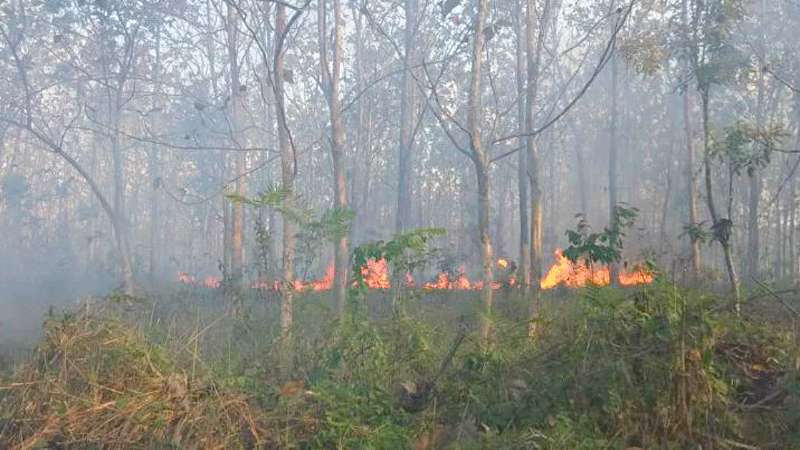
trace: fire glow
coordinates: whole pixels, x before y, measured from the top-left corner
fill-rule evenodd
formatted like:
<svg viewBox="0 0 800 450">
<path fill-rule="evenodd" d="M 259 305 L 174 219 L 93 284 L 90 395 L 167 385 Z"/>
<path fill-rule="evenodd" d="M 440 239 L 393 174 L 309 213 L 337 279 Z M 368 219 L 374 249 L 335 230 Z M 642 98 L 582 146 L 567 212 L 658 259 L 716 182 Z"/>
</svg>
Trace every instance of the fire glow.
<svg viewBox="0 0 800 450">
<path fill-rule="evenodd" d="M 591 266 L 582 261 L 573 262 L 563 255 L 561 248 L 555 251 L 555 262 L 540 281 L 540 289 L 547 290 L 563 285 L 569 288 L 579 288 L 590 284 L 604 286 L 610 284 L 610 274 L 608 266 Z M 453 276 L 446 272 L 439 272 L 434 279 L 419 286 L 426 291 L 439 291 L 443 290 L 458 291 L 481 290 L 484 286 L 483 280 L 471 281 L 466 274 L 466 267 L 462 264 Z M 361 275 L 367 287 L 373 290 L 385 290 L 391 288 L 391 278 L 388 264 L 385 259 L 370 259 L 361 269 Z M 308 281 L 297 279 L 293 281 L 293 290 L 297 292 L 320 292 L 330 290 L 334 282 L 334 267 L 332 263 L 327 266 L 324 276 L 319 279 Z M 632 286 L 652 283 L 654 278 L 652 273 L 640 267 L 635 267 L 631 270 L 625 269 L 618 274 L 618 281 L 621 286 Z M 219 277 L 208 276 L 201 280 L 197 280 L 186 272 L 179 272 L 178 283 L 214 289 L 221 287 L 222 281 Z M 280 282 L 257 281 L 251 284 L 251 288 L 280 291 Z M 418 287 L 411 273 L 405 275 L 405 285 L 410 288 Z M 503 271 L 509 266 L 508 260 L 500 258 L 497 262 L 497 267 Z M 507 287 L 517 287 L 518 283 L 513 275 L 506 280 Z M 501 289 L 504 284 L 494 280 L 491 284 L 491 289 Z"/>
<path fill-rule="evenodd" d="M 573 262 L 564 256 L 561 249 L 556 249 L 555 254 L 556 261 L 550 268 L 540 282 L 541 289 L 551 289 L 559 285 L 563 285 L 570 288 L 583 287 L 590 284 L 604 286 L 610 284 L 610 274 L 608 266 L 591 266 L 582 261 Z M 652 283 L 654 278 L 652 273 L 640 267 L 635 267 L 631 270 L 621 270 L 618 275 L 618 281 L 621 286 L 632 286 Z"/>
</svg>

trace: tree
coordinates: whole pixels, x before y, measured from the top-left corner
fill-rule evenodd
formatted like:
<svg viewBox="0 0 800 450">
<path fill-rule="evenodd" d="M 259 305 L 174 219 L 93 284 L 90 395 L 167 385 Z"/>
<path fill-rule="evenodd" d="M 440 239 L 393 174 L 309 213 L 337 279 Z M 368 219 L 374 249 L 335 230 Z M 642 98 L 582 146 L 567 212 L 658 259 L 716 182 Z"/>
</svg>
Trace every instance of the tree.
<svg viewBox="0 0 800 450">
<path fill-rule="evenodd" d="M 691 232 L 698 224 L 698 215 L 696 201 L 696 186 L 694 173 L 695 167 L 695 154 L 693 142 L 693 132 L 690 114 L 690 98 L 688 89 L 684 89 L 682 95 L 682 114 L 684 126 L 686 154 L 686 168 L 687 204 L 689 227 L 690 232 L 687 233 L 690 241 L 691 269 L 692 277 L 696 280 L 699 276 L 701 268 L 701 259 L 700 248 L 701 240 L 698 234 Z M 681 0 L 681 23 L 683 31 L 683 38 L 684 42 L 689 42 L 689 30 L 687 0 Z M 683 72 L 689 73 L 689 60 L 681 57 Z"/>
<path fill-rule="evenodd" d="M 529 199 L 528 194 L 529 181 L 528 174 L 528 151 L 519 151 L 517 165 L 518 172 L 517 176 L 518 192 L 519 220 L 520 229 L 519 236 L 519 270 L 522 280 L 523 288 L 527 290 L 531 283 L 531 274 L 529 261 L 530 251 L 530 244 L 528 216 Z M 527 109 L 524 101 L 527 70 L 526 59 L 526 48 L 527 36 L 526 31 L 527 27 L 523 25 L 523 16 L 524 4 L 522 0 L 517 0 L 517 12 L 514 16 L 514 24 L 516 37 L 515 68 L 516 84 L 518 100 L 517 105 L 517 112 L 518 132 L 521 137 L 517 141 L 517 146 L 522 147 L 527 139 L 523 137 L 527 128 L 526 113 Z"/>
<path fill-rule="evenodd" d="M 539 86 L 539 78 L 541 58 L 545 34 L 550 15 L 550 0 L 544 0 L 542 18 L 538 25 L 538 35 L 534 34 L 537 29 L 536 18 L 536 1 L 528 0 L 526 11 L 526 53 L 527 71 L 525 128 L 528 174 L 531 188 L 530 251 L 531 278 L 534 295 L 533 303 L 531 307 L 533 319 L 537 313 L 537 304 L 539 300 L 539 287 L 538 282 L 542 277 L 543 252 L 542 247 L 543 228 L 542 217 L 542 202 L 541 163 L 538 149 L 535 143 L 535 118 L 537 106 L 536 102 Z M 536 324 L 532 321 L 532 328 Z"/>
<path fill-rule="evenodd" d="M 345 137 L 341 96 L 341 77 L 343 50 L 343 40 L 344 26 L 341 8 L 340 0 L 331 0 L 333 8 L 333 44 L 329 56 L 328 43 L 327 8 L 329 0 L 320 0 L 318 6 L 318 33 L 320 72 L 320 83 L 327 102 L 330 118 L 331 133 L 330 138 L 330 149 L 333 169 L 334 189 L 334 208 L 341 211 L 348 209 L 348 202 L 344 163 Z M 335 278 L 334 285 L 335 295 L 340 314 L 343 314 L 346 302 L 348 276 L 349 246 L 348 233 L 343 233 L 336 241 L 334 249 Z"/>
<path fill-rule="evenodd" d="M 398 154 L 398 172 L 397 205 L 395 233 L 407 232 L 411 218 L 411 177 L 412 171 L 411 162 L 413 149 L 414 129 L 415 86 L 412 74 L 410 72 L 416 64 L 415 36 L 417 32 L 417 0 L 405 0 L 405 24 L 403 46 L 403 70 L 401 78 L 400 106 L 400 134 Z"/>
<path fill-rule="evenodd" d="M 619 176 L 618 169 L 618 125 L 617 125 L 619 113 L 618 108 L 618 80 L 619 76 L 618 59 L 616 54 L 611 54 L 611 60 L 610 89 L 609 93 L 610 99 L 609 128 L 609 148 L 608 183 L 608 209 L 609 225 L 612 230 L 619 226 L 617 225 L 615 212 L 618 204 L 618 180 Z M 615 261 L 609 264 L 610 279 L 612 284 L 616 284 L 618 271 Z M 613 12 L 615 8 L 615 1 L 610 1 L 610 12 Z M 613 26 L 611 31 L 613 34 Z"/>
<path fill-rule="evenodd" d="M 226 8 L 227 12 L 225 24 L 227 49 L 229 62 L 229 118 L 230 136 L 234 147 L 242 146 L 243 141 L 241 117 L 242 111 L 243 94 L 246 88 L 240 81 L 239 31 L 239 14 L 232 4 L 228 3 Z M 240 203 L 233 203 L 231 207 L 232 211 L 230 223 L 230 274 L 234 292 L 242 285 L 244 274 L 244 206 Z M 235 182 L 235 191 L 238 196 L 244 196 L 246 192 L 246 161 L 244 152 L 237 152 L 234 158 L 232 166 Z"/>
<path fill-rule="evenodd" d="M 478 0 L 477 16 L 473 27 L 474 29 L 467 116 L 467 128 L 469 135 L 469 157 L 474 165 L 477 181 L 478 227 L 480 239 L 482 262 L 483 285 L 481 295 L 486 315 L 482 329 L 483 340 L 488 340 L 491 330 L 491 322 L 488 316 L 491 312 L 493 301 L 493 292 L 491 284 L 493 280 L 493 254 L 489 226 L 490 207 L 489 202 L 489 157 L 481 139 L 482 105 L 481 99 L 482 89 L 482 70 L 485 36 L 484 30 L 486 26 L 489 9 L 488 0 Z"/>
<path fill-rule="evenodd" d="M 687 44 L 688 53 L 701 102 L 703 135 L 703 164 L 707 206 L 712 220 L 712 232 L 722 248 L 734 306 L 739 311 L 740 293 L 739 279 L 733 258 L 731 235 L 732 222 L 730 218 L 723 217 L 714 200 L 710 112 L 710 104 L 712 87 L 726 82 L 733 72 L 736 62 L 735 50 L 728 40 L 737 17 L 741 12 L 741 4 L 736 0 L 716 0 L 712 1 L 694 1 L 690 23 L 690 35 Z"/>
<path fill-rule="evenodd" d="M 284 47 L 289 28 L 287 22 L 285 5 L 279 3 L 276 8 L 275 21 L 275 45 L 272 77 L 276 102 L 276 109 L 278 124 L 278 144 L 281 161 L 281 176 L 282 186 L 287 195 L 284 201 L 290 210 L 294 206 L 294 184 L 296 172 L 296 156 L 293 145 L 290 141 L 290 134 L 286 114 L 284 76 L 286 69 L 284 65 Z M 282 215 L 282 258 L 283 280 L 281 287 L 282 302 L 281 307 L 281 324 L 282 336 L 286 341 L 290 341 L 293 322 L 293 303 L 295 270 L 294 263 L 296 247 L 295 226 L 294 222 L 285 211 Z M 302 11 L 297 10 L 292 18 L 292 22 L 296 21 Z"/>
</svg>

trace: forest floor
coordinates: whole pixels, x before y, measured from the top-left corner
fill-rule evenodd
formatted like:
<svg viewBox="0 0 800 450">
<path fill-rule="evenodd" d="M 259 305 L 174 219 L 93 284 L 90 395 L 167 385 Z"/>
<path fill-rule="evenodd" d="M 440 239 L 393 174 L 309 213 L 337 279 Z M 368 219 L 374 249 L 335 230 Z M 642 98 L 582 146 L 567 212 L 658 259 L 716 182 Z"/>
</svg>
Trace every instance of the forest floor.
<svg viewBox="0 0 800 450">
<path fill-rule="evenodd" d="M 47 315 L 37 350 L 0 359 L 0 448 L 228 448 L 455 449 L 754 448 L 800 449 L 800 316 L 800 300 L 763 295 L 745 304 L 741 316 L 732 315 L 726 298 L 659 282 L 635 289 L 593 288 L 548 291 L 539 306 L 534 336 L 529 335 L 529 303 L 516 291 L 498 293 L 489 342 L 481 338 L 482 308 L 475 292 L 405 293 L 398 307 L 392 307 L 388 293 L 373 293 L 339 321 L 330 294 L 307 294 L 296 297 L 294 335 L 289 342 L 281 342 L 278 298 L 250 295 L 233 315 L 219 291 L 180 286 L 140 299 L 113 296 Z"/>
</svg>

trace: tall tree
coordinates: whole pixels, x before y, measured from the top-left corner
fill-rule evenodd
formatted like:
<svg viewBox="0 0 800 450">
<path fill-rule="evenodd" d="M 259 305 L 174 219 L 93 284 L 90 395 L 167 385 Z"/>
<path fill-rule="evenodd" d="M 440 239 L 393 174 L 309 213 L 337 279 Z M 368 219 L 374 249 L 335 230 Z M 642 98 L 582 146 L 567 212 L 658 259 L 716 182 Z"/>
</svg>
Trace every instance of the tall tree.
<svg viewBox="0 0 800 450">
<path fill-rule="evenodd" d="M 149 150 L 148 161 L 152 187 L 150 203 L 149 264 L 150 278 L 154 280 L 158 275 L 160 271 L 161 245 L 159 237 L 161 233 L 160 188 L 162 182 L 160 173 L 159 148 L 158 143 L 152 142 Z M 161 43 L 161 26 L 156 24 L 155 35 L 155 54 L 152 75 L 154 89 L 152 97 L 152 112 L 151 131 L 155 133 L 159 126 L 159 122 L 161 107 L 161 76 L 162 66 Z"/>
<path fill-rule="evenodd" d="M 412 169 L 411 163 L 413 148 L 413 140 L 415 96 L 415 84 L 411 73 L 416 63 L 416 48 L 415 36 L 417 32 L 417 0 L 405 0 L 405 22 L 403 46 L 403 70 L 401 78 L 400 106 L 400 140 L 398 154 L 398 190 L 395 231 L 399 233 L 408 230 L 411 217 L 412 185 L 411 180 Z"/>
<path fill-rule="evenodd" d="M 618 107 L 618 81 L 619 75 L 618 58 L 616 52 L 610 56 L 610 88 L 609 93 L 610 101 L 609 124 L 609 148 L 608 171 L 608 202 L 609 226 L 612 230 L 618 228 L 616 209 L 619 202 L 618 195 L 618 147 L 619 143 L 618 138 L 618 119 L 619 114 Z M 616 285 L 618 268 L 616 264 L 612 262 L 609 266 L 610 282 Z M 615 1 L 612 0 L 610 4 L 610 15 L 615 9 Z M 612 24 L 611 33 L 615 30 Z"/>
<path fill-rule="evenodd" d="M 695 152 L 693 142 L 693 135 L 689 89 L 688 87 L 683 90 L 682 96 L 682 114 L 684 127 L 686 154 L 686 161 L 687 205 L 689 226 L 692 231 L 698 224 L 698 215 L 696 201 L 696 185 L 694 173 L 695 167 Z M 690 265 L 692 277 L 696 280 L 699 276 L 701 267 L 700 239 L 698 233 L 688 232 L 688 237 L 690 241 Z M 681 9 L 682 38 L 685 42 L 689 42 L 689 25 L 687 0 L 681 0 Z M 690 70 L 689 59 L 684 56 L 681 60 L 684 74 L 688 74 Z"/>
<path fill-rule="evenodd" d="M 530 244 L 528 214 L 529 203 L 528 192 L 529 185 L 528 170 L 528 151 L 518 151 L 518 171 L 517 178 L 520 233 L 519 231 L 519 271 L 524 290 L 531 286 L 530 256 Z M 516 37 L 515 68 L 515 77 L 517 93 L 517 127 L 520 137 L 517 141 L 517 145 L 521 147 L 525 144 L 526 139 L 524 136 L 527 131 L 526 112 L 526 95 L 525 86 L 527 74 L 526 49 L 527 36 L 525 33 L 527 21 L 523 22 L 525 3 L 521 0 L 517 0 L 517 10 L 514 16 L 514 24 Z"/>
<path fill-rule="evenodd" d="M 491 331 L 491 321 L 490 316 L 493 305 L 493 292 L 492 288 L 493 274 L 493 253 L 490 232 L 489 220 L 490 210 L 489 155 L 483 144 L 481 136 L 482 112 L 482 71 L 486 25 L 489 12 L 489 0 L 478 0 L 478 8 L 475 22 L 471 63 L 469 91 L 468 95 L 467 126 L 470 142 L 470 156 L 476 172 L 477 182 L 478 227 L 482 260 L 482 272 L 483 284 L 481 296 L 486 314 L 482 328 L 483 340 L 488 341 Z"/>
<path fill-rule="evenodd" d="M 281 175 L 282 187 L 286 194 L 284 201 L 286 208 L 282 215 L 282 259 L 283 281 L 281 288 L 282 299 L 281 308 L 281 322 L 282 336 L 286 342 L 290 342 L 293 320 L 293 304 L 295 271 L 294 266 L 296 247 L 295 225 L 292 219 L 286 211 L 292 208 L 295 200 L 294 187 L 296 172 L 296 155 L 290 137 L 286 111 L 285 92 L 284 82 L 286 70 L 284 62 L 285 42 L 289 28 L 287 23 L 286 6 L 279 3 L 276 8 L 275 19 L 275 42 L 272 79 L 276 104 L 276 111 L 278 126 L 278 145 L 281 161 Z M 292 22 L 299 17 L 301 11 L 296 11 L 292 18 Z"/>
<path fill-rule="evenodd" d="M 239 17 L 238 12 L 232 4 L 228 3 L 225 25 L 226 41 L 229 63 L 229 127 L 232 144 L 236 148 L 244 147 L 241 118 L 244 87 L 240 80 L 241 63 L 239 53 Z M 244 206 L 242 202 L 233 202 L 231 206 L 230 234 L 231 270 L 231 281 L 235 287 L 240 285 L 243 281 L 244 269 Z M 235 192 L 241 199 L 246 193 L 246 152 L 238 151 L 234 154 L 232 167 L 235 180 Z"/>
<path fill-rule="evenodd" d="M 530 225 L 530 252 L 531 278 L 534 294 L 532 309 L 532 319 L 537 312 L 537 304 L 540 296 L 538 281 L 542 278 L 543 266 L 543 249 L 542 244 L 543 234 L 542 211 L 541 162 L 538 148 L 535 141 L 535 115 L 537 107 L 536 102 L 539 88 L 540 66 L 545 37 L 550 14 L 551 4 L 550 0 L 544 0 L 541 18 L 537 28 L 536 0 L 528 0 L 525 14 L 526 22 L 526 53 L 527 71 L 525 128 L 526 138 L 526 152 L 528 156 L 528 174 L 530 181 L 531 192 Z M 533 321 L 532 327 L 536 325 Z"/>
<path fill-rule="evenodd" d="M 111 3 L 87 5 L 86 14 L 96 14 L 99 19 L 94 37 L 99 47 L 99 64 L 101 84 L 104 88 L 106 120 L 98 119 L 108 132 L 99 134 L 108 136 L 110 143 L 112 166 L 112 202 L 115 213 L 115 238 L 119 252 L 123 283 L 123 292 L 133 294 L 135 282 L 134 277 L 133 260 L 130 242 L 130 225 L 126 205 L 126 159 L 122 149 L 123 119 L 126 105 L 131 101 L 128 90 L 138 61 L 139 49 L 138 45 L 144 31 L 141 26 L 128 20 L 135 12 L 121 4 Z"/>
<path fill-rule="evenodd" d="M 721 0 L 705 1 L 693 0 L 693 4 L 689 39 L 686 43 L 701 103 L 703 135 L 703 166 L 706 202 L 712 222 L 712 229 L 715 240 L 719 242 L 723 252 L 724 261 L 728 276 L 734 307 L 738 312 L 740 307 L 740 291 L 739 278 L 733 258 L 731 234 L 733 224 L 730 217 L 723 217 L 715 202 L 713 184 L 713 175 L 710 106 L 712 86 L 724 83 L 732 74 L 730 58 L 733 52 L 732 46 L 728 41 L 733 28 L 733 24 L 740 5 L 738 0 Z"/>
<path fill-rule="evenodd" d="M 319 0 L 318 6 L 318 35 L 321 76 L 320 81 L 328 106 L 331 130 L 330 149 L 333 169 L 334 195 L 334 208 L 340 212 L 347 210 L 348 204 L 344 159 L 345 143 L 345 134 L 341 95 L 341 74 L 343 62 L 343 40 L 344 26 L 340 0 Z M 334 258 L 335 270 L 334 287 L 335 295 L 340 314 L 343 314 L 346 302 L 349 259 L 349 240 L 348 233 L 341 233 L 335 237 Z M 329 54 L 328 43 L 327 8 L 329 1 L 333 4 L 333 44 Z"/>
</svg>

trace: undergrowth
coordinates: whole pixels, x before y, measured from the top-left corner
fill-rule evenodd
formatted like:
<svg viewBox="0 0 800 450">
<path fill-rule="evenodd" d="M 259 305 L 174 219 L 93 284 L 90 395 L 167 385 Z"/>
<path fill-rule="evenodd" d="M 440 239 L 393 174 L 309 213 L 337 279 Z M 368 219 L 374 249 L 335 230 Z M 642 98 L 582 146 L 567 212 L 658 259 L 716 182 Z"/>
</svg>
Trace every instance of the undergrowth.
<svg viewBox="0 0 800 450">
<path fill-rule="evenodd" d="M 48 316 L 42 341 L 33 355 L 0 383 L 0 447 L 119 448 L 235 448 L 448 449 L 497 448 L 587 449 L 606 448 L 800 448 L 800 355 L 795 320 L 763 320 L 758 308 L 739 317 L 727 312 L 725 299 L 659 282 L 640 289 L 593 288 L 549 294 L 542 304 L 537 337 L 529 338 L 525 299 L 514 290 L 502 297 L 492 317 L 494 336 L 488 344 L 479 338 L 479 301 L 473 293 L 455 293 L 405 296 L 402 308 L 388 307 L 389 295 L 368 295 L 366 313 L 336 320 L 328 295 L 307 295 L 297 299 L 294 340 L 281 344 L 275 301 L 251 298 L 240 317 L 228 317 L 215 294 L 180 292 L 132 304 L 85 305 L 81 310 Z M 290 372 L 280 370 L 280 347 L 289 345 L 293 358 Z"/>
</svg>

